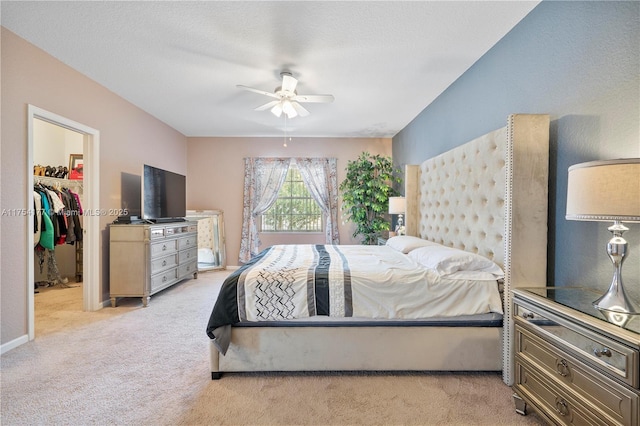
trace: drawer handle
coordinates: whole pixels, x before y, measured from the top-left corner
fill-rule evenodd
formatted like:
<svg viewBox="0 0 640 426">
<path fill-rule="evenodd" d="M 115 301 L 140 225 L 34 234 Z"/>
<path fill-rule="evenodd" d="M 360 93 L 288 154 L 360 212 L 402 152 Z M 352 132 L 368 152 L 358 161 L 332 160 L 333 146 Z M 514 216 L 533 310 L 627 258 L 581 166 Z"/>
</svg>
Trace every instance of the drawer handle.
<svg viewBox="0 0 640 426">
<path fill-rule="evenodd" d="M 165 276 L 164 275 L 162 281 L 165 282 L 167 281 L 167 277 Z"/>
<path fill-rule="evenodd" d="M 530 312 L 524 312 L 523 314 L 522 312 L 522 317 L 526 319 L 532 319 L 534 318 L 534 314 Z"/>
<path fill-rule="evenodd" d="M 612 356 L 612 352 L 607 348 L 606 347 L 602 349 L 594 349 L 594 351 L 593 352 L 596 357 L 601 357 L 603 356 L 610 357 Z"/>
<path fill-rule="evenodd" d="M 570 371 L 569 366 L 566 360 L 562 359 L 556 366 L 557 371 L 561 376 L 566 377 L 570 374 Z"/>
<path fill-rule="evenodd" d="M 168 246 L 164 245 L 163 244 L 162 251 L 166 251 L 167 247 Z"/>
<path fill-rule="evenodd" d="M 556 409 L 559 414 L 563 416 L 569 415 L 568 404 L 563 398 L 560 398 L 556 400 Z"/>
<path fill-rule="evenodd" d="M 166 266 L 167 265 L 167 261 L 165 260 L 163 260 L 162 265 L 162 266 Z"/>
</svg>

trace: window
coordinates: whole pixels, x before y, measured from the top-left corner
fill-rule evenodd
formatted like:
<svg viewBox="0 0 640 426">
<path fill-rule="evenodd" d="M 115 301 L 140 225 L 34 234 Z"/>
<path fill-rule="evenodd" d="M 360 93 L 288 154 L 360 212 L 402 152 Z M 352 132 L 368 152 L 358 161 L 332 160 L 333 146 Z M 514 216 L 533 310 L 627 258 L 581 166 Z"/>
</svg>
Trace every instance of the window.
<svg viewBox="0 0 640 426">
<path fill-rule="evenodd" d="M 284 182 L 278 194 L 278 198 L 274 203 L 261 217 L 261 230 L 264 232 L 322 232 L 323 228 L 323 215 L 319 206 L 312 197 L 303 181 L 299 171 L 295 164 L 291 164 L 289 168 Z"/>
</svg>

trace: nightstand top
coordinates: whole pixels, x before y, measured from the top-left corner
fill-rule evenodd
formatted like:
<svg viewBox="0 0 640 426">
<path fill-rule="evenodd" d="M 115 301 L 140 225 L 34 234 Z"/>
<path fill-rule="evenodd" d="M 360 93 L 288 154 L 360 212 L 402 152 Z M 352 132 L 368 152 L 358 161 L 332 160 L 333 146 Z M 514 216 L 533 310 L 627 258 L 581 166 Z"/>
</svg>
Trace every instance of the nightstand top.
<svg viewBox="0 0 640 426">
<path fill-rule="evenodd" d="M 593 305 L 593 301 L 597 300 L 602 294 L 593 289 L 580 287 L 541 287 L 539 288 L 522 288 L 513 290 L 514 294 L 531 294 L 567 307 L 603 321 L 619 326 L 624 329 L 635 333 L 640 334 L 640 315 L 627 315 L 609 312 L 596 309 Z"/>
</svg>

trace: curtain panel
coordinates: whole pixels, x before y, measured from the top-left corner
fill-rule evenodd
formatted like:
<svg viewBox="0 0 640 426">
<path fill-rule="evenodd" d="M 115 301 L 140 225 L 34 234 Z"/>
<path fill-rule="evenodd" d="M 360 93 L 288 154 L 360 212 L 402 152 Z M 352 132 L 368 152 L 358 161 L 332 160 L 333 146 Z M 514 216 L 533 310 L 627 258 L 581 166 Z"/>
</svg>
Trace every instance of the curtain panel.
<svg viewBox="0 0 640 426">
<path fill-rule="evenodd" d="M 241 242 L 239 257 L 240 262 L 245 263 L 259 253 L 260 242 L 257 224 L 257 217 L 266 211 L 276 200 L 280 189 L 286 177 L 290 162 L 290 158 L 245 158 L 243 220 Z"/>
<path fill-rule="evenodd" d="M 327 244 L 339 244 L 338 219 L 338 195 L 337 172 L 337 158 L 296 158 L 295 161 L 303 180 L 311 195 L 320 207 L 326 219 L 325 236 L 325 240 Z"/>
<path fill-rule="evenodd" d="M 337 158 L 245 158 L 243 215 L 242 232 L 239 258 L 240 262 L 245 263 L 259 253 L 260 242 L 257 223 L 258 216 L 267 211 L 276 200 L 280 189 L 284 182 L 291 162 L 295 161 L 304 182 L 311 195 L 320 207 L 326 219 L 325 240 L 327 244 L 339 244 L 338 219 L 338 203 Z"/>
</svg>

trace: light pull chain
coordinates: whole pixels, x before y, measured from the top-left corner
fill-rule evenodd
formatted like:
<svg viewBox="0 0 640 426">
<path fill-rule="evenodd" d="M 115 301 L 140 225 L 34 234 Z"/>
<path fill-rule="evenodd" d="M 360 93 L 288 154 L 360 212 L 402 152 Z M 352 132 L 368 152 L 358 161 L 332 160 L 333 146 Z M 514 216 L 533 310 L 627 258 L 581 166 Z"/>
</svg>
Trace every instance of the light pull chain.
<svg viewBox="0 0 640 426">
<path fill-rule="evenodd" d="M 289 141 L 291 141 L 291 137 L 288 137 L 287 132 L 288 128 L 287 127 L 287 121 L 288 117 L 286 113 L 284 115 L 285 124 L 285 128 L 283 142 L 283 146 L 285 147 L 289 146 L 287 144 L 287 137 Z"/>
</svg>

